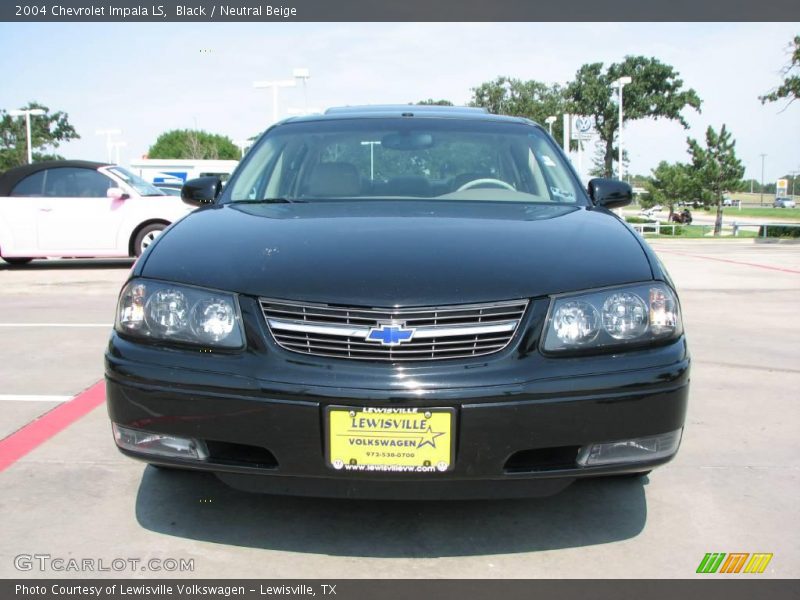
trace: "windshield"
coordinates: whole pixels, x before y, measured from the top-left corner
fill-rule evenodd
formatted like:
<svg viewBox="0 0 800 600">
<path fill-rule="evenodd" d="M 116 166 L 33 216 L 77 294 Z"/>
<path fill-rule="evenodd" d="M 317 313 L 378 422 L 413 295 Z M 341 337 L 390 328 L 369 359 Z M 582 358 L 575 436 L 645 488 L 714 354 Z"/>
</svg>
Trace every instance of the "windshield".
<svg viewBox="0 0 800 600">
<path fill-rule="evenodd" d="M 417 117 L 389 119 L 368 118 L 286 123 L 270 131 L 247 156 L 226 190 L 223 202 L 301 201 L 308 202 L 332 200 L 428 199 L 458 201 L 497 201 L 584 204 L 585 200 L 572 173 L 564 163 L 558 150 L 541 130 L 526 124 L 478 120 Z"/>
<path fill-rule="evenodd" d="M 159 189 L 133 173 L 122 167 L 116 166 L 108 169 L 108 171 L 115 175 L 136 191 L 141 196 L 165 196 L 165 192 Z"/>
</svg>

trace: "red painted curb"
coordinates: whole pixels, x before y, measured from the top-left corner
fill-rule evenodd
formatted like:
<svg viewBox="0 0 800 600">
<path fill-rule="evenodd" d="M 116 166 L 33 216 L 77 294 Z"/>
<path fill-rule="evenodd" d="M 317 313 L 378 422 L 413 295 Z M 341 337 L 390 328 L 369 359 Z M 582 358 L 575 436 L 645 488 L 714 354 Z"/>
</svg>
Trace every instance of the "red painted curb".
<svg viewBox="0 0 800 600">
<path fill-rule="evenodd" d="M 0 473 L 37 447 L 73 423 L 104 402 L 105 398 L 105 381 L 100 381 L 68 401 L 60 405 L 38 418 L 19 430 L 0 441 Z"/>
</svg>

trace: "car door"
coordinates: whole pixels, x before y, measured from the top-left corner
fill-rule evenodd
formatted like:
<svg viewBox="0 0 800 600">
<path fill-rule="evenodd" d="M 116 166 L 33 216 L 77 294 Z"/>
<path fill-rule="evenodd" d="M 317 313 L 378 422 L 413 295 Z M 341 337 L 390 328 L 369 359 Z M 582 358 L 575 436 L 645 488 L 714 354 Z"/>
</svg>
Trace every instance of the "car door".
<svg viewBox="0 0 800 600">
<path fill-rule="evenodd" d="M 10 256 L 31 255 L 37 255 L 37 239 L 36 224 L 39 205 L 43 193 L 44 181 L 44 171 L 38 171 L 19 181 L 10 192 L 8 197 L 0 197 L 0 251 Z"/>
<path fill-rule="evenodd" d="M 38 244 L 42 251 L 64 256 L 114 255 L 118 229 L 123 216 L 121 210 L 124 200 L 116 200 L 106 197 L 107 189 L 116 185 L 112 179 L 94 169 L 71 167 L 59 167 L 46 170 L 44 196 L 38 213 L 37 226 Z"/>
</svg>

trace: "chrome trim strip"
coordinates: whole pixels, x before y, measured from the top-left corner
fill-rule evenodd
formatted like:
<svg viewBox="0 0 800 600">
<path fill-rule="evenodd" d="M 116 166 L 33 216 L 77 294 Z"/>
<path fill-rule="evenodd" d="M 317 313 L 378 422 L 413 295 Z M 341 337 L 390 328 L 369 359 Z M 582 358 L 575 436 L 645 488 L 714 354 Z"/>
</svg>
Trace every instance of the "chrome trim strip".
<svg viewBox="0 0 800 600">
<path fill-rule="evenodd" d="M 289 306 L 322 308 L 335 311 L 372 314 L 377 313 L 398 314 L 427 312 L 431 313 L 438 312 L 453 312 L 480 309 L 489 309 L 508 306 L 519 306 L 523 312 L 527 308 L 528 300 L 524 299 L 479 303 L 450 305 L 438 307 L 434 306 L 428 306 L 397 308 L 371 308 L 340 306 L 309 302 L 305 303 L 294 301 L 260 297 L 258 301 L 262 304 L 280 304 Z"/>
<path fill-rule="evenodd" d="M 344 326 L 315 324 L 303 321 L 288 321 L 273 319 L 268 319 L 269 327 L 278 330 L 292 331 L 304 333 L 316 333 L 326 335 L 349 337 L 366 337 L 372 327 L 352 327 Z"/>
<path fill-rule="evenodd" d="M 482 325 L 454 326 L 441 327 L 435 326 L 419 327 L 415 329 L 413 340 L 447 337 L 507 332 L 512 331 L 516 328 L 518 320 Z M 359 337 L 366 338 L 372 327 L 360 327 L 314 324 L 306 321 L 290 321 L 274 319 L 268 319 L 269 327 L 279 330 L 347 337 Z"/>
</svg>

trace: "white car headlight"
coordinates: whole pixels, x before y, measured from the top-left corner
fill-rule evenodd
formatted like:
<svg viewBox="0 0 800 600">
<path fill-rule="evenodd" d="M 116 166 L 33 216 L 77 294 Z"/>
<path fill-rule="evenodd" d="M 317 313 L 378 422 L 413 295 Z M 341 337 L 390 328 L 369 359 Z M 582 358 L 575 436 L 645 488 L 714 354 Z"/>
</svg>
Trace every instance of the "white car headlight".
<svg viewBox="0 0 800 600">
<path fill-rule="evenodd" d="M 123 289 L 119 299 L 114 329 L 122 334 L 146 339 L 171 341 L 210 347 L 233 349 L 243 347 L 244 341 L 240 313 L 236 296 L 232 294 L 164 282 L 141 279 L 136 279 L 129 282 Z"/>
<path fill-rule="evenodd" d="M 653 282 L 582 293 L 552 297 L 542 348 L 546 352 L 564 352 L 591 349 L 600 349 L 637 345 L 677 338 L 682 332 L 682 322 L 676 295 L 664 282 Z"/>
</svg>

